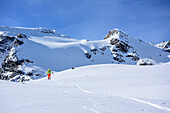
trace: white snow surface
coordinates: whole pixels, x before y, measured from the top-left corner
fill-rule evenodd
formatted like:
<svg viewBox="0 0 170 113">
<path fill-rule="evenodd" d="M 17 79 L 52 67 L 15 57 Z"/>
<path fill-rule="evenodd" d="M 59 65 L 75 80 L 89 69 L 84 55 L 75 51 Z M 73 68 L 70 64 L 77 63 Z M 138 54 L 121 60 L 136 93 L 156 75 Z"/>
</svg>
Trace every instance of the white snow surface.
<svg viewBox="0 0 170 113">
<path fill-rule="evenodd" d="M 170 72 L 170 63 L 169 63 L 152 66 L 145 66 L 143 67 L 134 65 L 112 64 L 106 64 L 86 66 L 67 70 L 59 72 L 54 72 L 51 80 L 47 80 L 47 78 L 43 78 L 38 80 L 33 80 L 29 82 L 21 83 L 17 83 L 4 81 L 0 81 L 0 113 L 11 113 L 15 112 L 20 113 L 81 113 L 166 113 L 170 112 Z"/>
</svg>

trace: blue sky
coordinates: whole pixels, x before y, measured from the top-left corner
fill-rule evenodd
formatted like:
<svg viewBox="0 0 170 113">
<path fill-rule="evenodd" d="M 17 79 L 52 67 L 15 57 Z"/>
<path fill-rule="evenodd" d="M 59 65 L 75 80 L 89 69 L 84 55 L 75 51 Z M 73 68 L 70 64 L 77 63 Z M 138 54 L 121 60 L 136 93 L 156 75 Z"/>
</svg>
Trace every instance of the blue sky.
<svg viewBox="0 0 170 113">
<path fill-rule="evenodd" d="M 104 38 L 108 31 L 114 28 L 117 28 L 125 32 L 135 38 L 139 38 L 148 42 L 158 43 L 165 40 L 170 40 L 170 0 L 0 0 L 0 25 L 14 26 L 27 27 L 42 27 L 55 29 L 61 33 L 65 33 L 73 38 L 82 39 L 96 40 L 100 40 Z"/>
</svg>

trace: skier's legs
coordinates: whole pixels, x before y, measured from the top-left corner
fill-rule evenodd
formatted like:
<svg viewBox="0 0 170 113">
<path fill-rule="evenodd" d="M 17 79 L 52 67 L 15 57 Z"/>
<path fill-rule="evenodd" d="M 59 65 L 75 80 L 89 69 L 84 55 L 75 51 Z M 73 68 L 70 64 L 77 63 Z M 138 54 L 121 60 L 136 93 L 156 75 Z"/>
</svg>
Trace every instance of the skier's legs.
<svg viewBox="0 0 170 113">
<path fill-rule="evenodd" d="M 48 81 L 50 79 L 51 75 L 52 74 L 48 74 Z"/>
</svg>

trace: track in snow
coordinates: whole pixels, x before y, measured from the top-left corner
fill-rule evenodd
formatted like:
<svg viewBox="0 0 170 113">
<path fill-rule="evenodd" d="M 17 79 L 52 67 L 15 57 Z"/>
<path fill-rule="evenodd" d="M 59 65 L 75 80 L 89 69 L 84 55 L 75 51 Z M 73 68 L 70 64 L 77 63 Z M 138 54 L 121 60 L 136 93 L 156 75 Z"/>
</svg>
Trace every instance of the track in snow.
<svg viewBox="0 0 170 113">
<path fill-rule="evenodd" d="M 117 97 L 119 97 L 131 100 L 144 104 L 146 104 L 155 108 L 168 112 L 170 112 L 170 108 L 169 108 L 155 104 L 150 102 L 139 99 L 134 98 L 125 96 L 117 96 L 113 95 L 115 96 L 112 95 L 112 98 Z M 71 84 L 74 88 L 79 89 L 79 90 L 85 92 L 83 93 L 94 94 L 99 95 L 99 94 L 92 92 L 80 87 L 79 85 L 73 84 L 75 85 Z M 84 109 L 90 111 L 94 112 L 95 113 L 101 113 L 99 111 L 89 108 L 85 106 L 83 106 Z M 55 82 L 57 82 L 56 79 Z M 61 83 L 59 84 L 64 84 L 62 83 Z"/>
<path fill-rule="evenodd" d="M 149 102 L 142 100 L 130 97 L 123 96 L 125 97 L 123 98 L 125 98 L 139 102 L 145 104 L 149 105 L 158 109 L 164 110 L 165 111 L 170 112 L 170 108 L 169 108 L 162 106 Z"/>
</svg>

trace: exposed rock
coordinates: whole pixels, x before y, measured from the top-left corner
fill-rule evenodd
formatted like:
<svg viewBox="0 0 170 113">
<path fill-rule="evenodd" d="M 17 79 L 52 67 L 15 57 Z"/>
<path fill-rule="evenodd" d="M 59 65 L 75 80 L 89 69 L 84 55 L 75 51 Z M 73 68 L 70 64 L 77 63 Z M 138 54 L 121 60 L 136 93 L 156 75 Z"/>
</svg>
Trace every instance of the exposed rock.
<svg viewBox="0 0 170 113">
<path fill-rule="evenodd" d="M 132 59 L 132 60 L 136 61 L 136 62 L 140 59 L 136 53 L 133 53 L 129 54 L 125 57 L 131 57 Z"/>
<path fill-rule="evenodd" d="M 54 34 L 53 30 L 51 29 L 40 28 L 41 33 Z"/>
<path fill-rule="evenodd" d="M 3 54 L 10 50 L 12 44 L 11 44 L 15 39 L 15 37 L 5 36 L 0 35 L 0 56 L 1 58 Z"/>
<path fill-rule="evenodd" d="M 0 47 L 0 52 L 4 53 L 5 51 L 5 49 L 1 49 Z"/>
<path fill-rule="evenodd" d="M 116 34 L 119 34 L 120 37 L 127 37 L 128 35 L 122 31 L 121 31 L 117 29 L 114 29 L 110 31 L 109 32 L 105 37 L 104 39 L 106 39 Z"/>
<path fill-rule="evenodd" d="M 85 53 L 85 55 L 89 60 L 91 57 L 91 53 L 90 55 L 87 51 L 87 53 Z"/>
<path fill-rule="evenodd" d="M 18 50 L 16 50 L 18 46 L 20 46 L 25 43 L 23 41 L 21 38 L 26 38 L 26 36 L 22 34 L 18 34 L 17 38 L 13 37 L 5 36 L 1 36 L 0 39 L 0 55 L 2 55 L 2 53 L 6 53 L 6 54 L 3 61 L 1 65 L 0 72 L 0 79 L 13 81 L 17 82 L 28 81 L 30 78 L 31 77 L 35 75 L 36 76 L 41 76 L 41 75 L 32 70 L 33 71 L 25 73 L 22 69 L 23 67 L 23 65 L 29 64 L 34 62 L 27 59 L 19 59 L 17 55 Z M 29 77 L 26 77 L 27 76 Z"/>
<path fill-rule="evenodd" d="M 118 30 L 116 29 L 110 31 L 109 32 L 105 37 L 104 39 L 106 39 L 110 37 L 111 35 L 118 34 Z"/>
<path fill-rule="evenodd" d="M 100 48 L 100 50 L 105 51 L 106 49 L 106 47 L 102 47 L 104 48 Z"/>
<path fill-rule="evenodd" d="M 33 61 L 28 60 L 30 59 L 25 59 L 25 61 L 29 63 L 33 63 Z"/>
<path fill-rule="evenodd" d="M 163 51 L 168 52 L 170 52 L 170 40 L 168 41 L 163 41 L 162 43 L 155 45 L 158 47 L 163 49 Z"/>
<path fill-rule="evenodd" d="M 34 75 L 38 77 L 43 76 L 41 74 L 37 73 Z"/>
<path fill-rule="evenodd" d="M 117 39 L 114 39 L 114 38 L 110 40 L 110 44 L 112 45 L 116 45 L 115 46 L 117 49 L 118 50 L 124 53 L 127 53 L 129 48 L 130 48 L 130 46 L 124 42 Z"/>
<path fill-rule="evenodd" d="M 166 47 L 166 49 L 170 47 L 170 39 L 164 46 L 165 49 Z"/>
<path fill-rule="evenodd" d="M 96 55 L 98 51 L 97 49 L 91 49 L 91 52 Z"/>
<path fill-rule="evenodd" d="M 145 59 L 140 59 L 137 63 L 137 65 L 145 66 L 146 65 L 155 65 L 157 63 L 153 60 L 148 58 L 143 58 Z"/>
<path fill-rule="evenodd" d="M 142 42 L 144 42 L 140 39 L 138 39 L 139 43 Z"/>
<path fill-rule="evenodd" d="M 23 34 L 19 33 L 17 36 L 17 38 L 27 38 L 27 36 Z"/>
<path fill-rule="evenodd" d="M 31 76 L 33 75 L 33 72 L 30 72 L 26 73 L 26 75 Z"/>
<path fill-rule="evenodd" d="M 113 45 L 117 44 L 119 41 L 120 40 L 112 38 L 110 41 L 110 44 Z"/>
<path fill-rule="evenodd" d="M 123 55 L 117 53 L 113 53 L 114 57 L 112 58 L 117 61 L 119 62 L 117 63 L 126 62 L 124 61 L 126 60 L 122 59 Z"/>
<path fill-rule="evenodd" d="M 23 44 L 24 42 L 20 40 L 16 39 L 14 43 L 15 46 L 18 46 Z"/>
<path fill-rule="evenodd" d="M 170 52 L 170 49 L 166 49 L 163 51 L 167 52 Z"/>
<path fill-rule="evenodd" d="M 113 52 L 117 52 L 118 50 L 113 48 L 112 50 Z"/>
<path fill-rule="evenodd" d="M 2 66 L 1 71 L 1 75 L 0 73 L 1 78 L 3 78 L 5 80 L 9 80 L 11 78 L 15 77 L 17 75 L 21 75 L 25 74 L 23 71 L 19 70 L 19 67 L 22 66 L 23 62 L 24 64 L 24 60 L 23 59 L 19 60 L 16 54 L 16 52 L 14 46 L 13 46 L 9 53 L 5 58 L 2 64 L 0 65 Z M 4 77 L 7 76 L 9 77 Z M 8 74 L 9 73 L 11 74 Z"/>
<path fill-rule="evenodd" d="M 20 70 L 18 70 L 14 72 L 14 74 L 19 75 L 24 75 L 26 73 Z"/>
<path fill-rule="evenodd" d="M 15 39 L 15 37 L 8 36 L 4 36 L 0 35 L 1 42 L 0 40 L 0 42 L 4 44 L 8 42 L 13 42 Z"/>
<path fill-rule="evenodd" d="M 125 62 L 125 60 L 117 57 L 113 57 L 114 60 L 118 61 L 118 63 L 123 62 Z"/>
<path fill-rule="evenodd" d="M 101 55 L 104 55 L 104 52 L 101 52 Z"/>
</svg>

